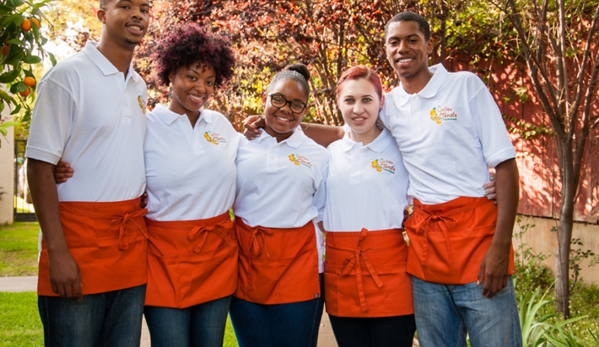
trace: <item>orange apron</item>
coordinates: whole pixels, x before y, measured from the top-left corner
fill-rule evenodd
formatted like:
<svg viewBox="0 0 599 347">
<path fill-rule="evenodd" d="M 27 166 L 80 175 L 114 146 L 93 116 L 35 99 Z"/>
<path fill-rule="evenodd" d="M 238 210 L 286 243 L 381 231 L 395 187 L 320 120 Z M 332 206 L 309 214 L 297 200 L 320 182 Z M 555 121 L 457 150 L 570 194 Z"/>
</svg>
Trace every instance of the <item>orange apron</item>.
<svg viewBox="0 0 599 347">
<path fill-rule="evenodd" d="M 237 285 L 238 259 L 238 250 L 233 223 L 228 212 L 209 219 L 186 221 L 163 221 L 147 220 L 149 239 L 148 266 L 148 282 L 145 301 L 145 305 L 175 308 L 184 308 L 232 295 L 235 291 Z"/>
<path fill-rule="evenodd" d="M 239 252 L 239 284 L 234 296 L 250 302 L 262 304 L 278 304 L 298 302 L 310 300 L 320 297 L 318 259 L 315 230 L 312 221 L 300 228 L 282 229 L 277 228 L 251 227 L 242 222 L 240 217 L 235 219 L 236 233 L 240 247 Z"/>
<path fill-rule="evenodd" d="M 62 228 L 70 253 L 78 265 L 82 280 L 82 295 L 101 293 L 142 285 L 147 282 L 147 229 L 143 216 L 147 213 L 147 209 L 140 209 L 140 198 L 117 202 L 59 202 L 59 211 Z M 49 274 L 48 253 L 43 241 L 39 262 L 38 295 L 47 296 L 59 296 L 52 291 Z"/>
<path fill-rule="evenodd" d="M 401 229 L 370 231 L 364 228 L 359 232 L 326 232 L 326 256 L 324 277 L 325 281 L 325 302 L 327 313 L 340 317 L 387 317 L 413 314 L 411 278 L 406 272 L 407 246 L 403 238 Z"/>
<path fill-rule="evenodd" d="M 415 199 L 413 216 L 405 221 L 405 228 L 410 240 L 407 272 L 425 281 L 446 284 L 464 284 L 476 281 L 481 263 L 492 241 L 495 231 L 497 215 L 497 209 L 493 201 L 486 198 L 461 197 L 442 204 L 426 205 Z M 513 249 L 510 249 L 509 273 L 512 274 L 514 266 Z"/>
</svg>

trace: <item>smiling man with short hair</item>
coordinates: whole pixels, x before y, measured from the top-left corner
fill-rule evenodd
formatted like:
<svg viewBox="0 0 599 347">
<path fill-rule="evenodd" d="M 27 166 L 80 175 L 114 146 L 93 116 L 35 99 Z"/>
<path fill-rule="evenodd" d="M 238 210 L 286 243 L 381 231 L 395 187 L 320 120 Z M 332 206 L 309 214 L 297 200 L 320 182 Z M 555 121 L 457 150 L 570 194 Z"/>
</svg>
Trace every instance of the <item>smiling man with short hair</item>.
<svg viewBox="0 0 599 347">
<path fill-rule="evenodd" d="M 145 108 L 147 101 L 146 84 L 133 69 L 131 62 L 135 48 L 141 41 L 148 27 L 150 6 L 149 0 L 101 0 L 97 16 L 104 25 L 99 43 L 88 42 L 82 51 L 56 65 L 41 81 L 32 119 L 29 141 L 27 146 L 28 174 L 34 204 L 43 234 L 43 242 L 39 265 L 38 302 L 46 346 L 139 346 L 147 270 L 147 240 L 144 216 L 146 210 L 140 208 L 140 199 L 145 187 L 143 145 L 146 125 Z M 76 170 L 79 174 L 57 187 L 53 175 L 54 167 L 61 158 Z"/>
</svg>

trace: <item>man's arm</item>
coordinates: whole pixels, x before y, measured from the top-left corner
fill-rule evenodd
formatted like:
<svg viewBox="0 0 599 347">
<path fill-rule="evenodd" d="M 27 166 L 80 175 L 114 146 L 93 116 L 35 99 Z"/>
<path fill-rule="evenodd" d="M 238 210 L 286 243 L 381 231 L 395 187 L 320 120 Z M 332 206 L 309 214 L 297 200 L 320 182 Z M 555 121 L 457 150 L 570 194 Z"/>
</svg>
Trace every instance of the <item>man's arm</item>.
<svg viewBox="0 0 599 347">
<path fill-rule="evenodd" d="M 54 176 L 54 165 L 49 163 L 29 158 L 27 169 L 27 176 L 36 213 L 41 227 L 49 258 L 49 271 L 52 290 L 63 298 L 76 298 L 80 301 L 82 297 L 81 284 L 81 278 L 78 266 L 69 251 L 59 218 L 58 196 Z"/>
<path fill-rule="evenodd" d="M 305 134 L 310 138 L 323 147 L 327 147 L 333 142 L 343 138 L 345 132 L 342 127 L 326 125 L 314 123 L 310 123 L 302 122 L 301 126 Z"/>
<path fill-rule="evenodd" d="M 495 178 L 497 187 L 496 196 L 498 213 L 495 233 L 491 245 L 484 258 L 481 264 L 478 276 L 478 284 L 484 281 L 483 291 L 483 295 L 489 297 L 493 296 L 507 285 L 508 277 L 509 256 L 511 248 L 512 236 L 519 199 L 519 175 L 517 165 L 515 159 L 509 159 L 497 165 Z"/>
<path fill-rule="evenodd" d="M 302 122 L 301 127 L 305 134 L 307 136 L 323 147 L 328 147 L 329 144 L 343 138 L 345 132 L 342 127 L 325 125 L 314 123 Z M 265 125 L 265 121 L 263 117 L 253 115 L 247 117 L 244 121 L 244 129 L 245 127 L 244 135 L 250 140 L 258 137 Z"/>
</svg>

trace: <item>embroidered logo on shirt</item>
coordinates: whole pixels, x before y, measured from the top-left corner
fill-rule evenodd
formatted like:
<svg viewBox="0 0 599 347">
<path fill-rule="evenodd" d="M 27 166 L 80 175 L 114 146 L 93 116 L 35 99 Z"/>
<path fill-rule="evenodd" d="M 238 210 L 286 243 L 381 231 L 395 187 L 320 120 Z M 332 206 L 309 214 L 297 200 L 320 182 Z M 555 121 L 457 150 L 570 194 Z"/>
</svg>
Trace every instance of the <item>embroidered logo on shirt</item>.
<svg viewBox="0 0 599 347">
<path fill-rule="evenodd" d="M 377 159 L 373 160 L 371 164 L 374 169 L 378 172 L 386 171 L 394 175 L 396 170 L 393 163 L 391 160 L 382 159 L 381 157 L 381 159 Z"/>
<path fill-rule="evenodd" d="M 438 106 L 438 107 L 433 108 L 430 112 L 431 119 L 437 123 L 437 124 L 441 124 L 445 121 L 457 121 L 457 115 L 453 110 L 452 108 L 448 107 L 442 107 Z"/>
<path fill-rule="evenodd" d="M 207 142 L 211 143 L 215 145 L 219 145 L 219 143 L 227 143 L 226 139 L 219 134 L 217 133 L 212 133 L 208 131 L 204 133 L 204 136 L 207 141 Z"/>
<path fill-rule="evenodd" d="M 297 167 L 298 166 L 302 165 L 307 167 L 311 169 L 312 165 L 308 158 L 305 157 L 300 155 L 290 154 L 288 157 L 290 161 L 294 163 Z"/>
<path fill-rule="evenodd" d="M 144 114 L 146 114 L 146 104 L 144 100 L 143 100 L 141 95 L 138 95 L 137 99 L 138 103 L 139 106 L 143 113 Z"/>
</svg>

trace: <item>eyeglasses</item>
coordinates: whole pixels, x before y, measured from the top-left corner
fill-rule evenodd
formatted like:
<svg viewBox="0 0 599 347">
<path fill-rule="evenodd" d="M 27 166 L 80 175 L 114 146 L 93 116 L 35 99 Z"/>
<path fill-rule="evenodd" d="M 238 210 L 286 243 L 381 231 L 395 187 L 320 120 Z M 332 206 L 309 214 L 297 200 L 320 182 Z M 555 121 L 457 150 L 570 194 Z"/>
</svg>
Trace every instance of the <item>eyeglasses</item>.
<svg viewBox="0 0 599 347">
<path fill-rule="evenodd" d="M 290 101 L 286 99 L 281 94 L 271 93 L 273 94 L 269 94 L 272 106 L 273 106 L 280 109 L 281 108 L 285 107 L 285 105 L 289 103 L 291 112 L 298 114 L 302 112 L 303 112 L 307 105 L 303 103 L 298 101 Z"/>
</svg>

